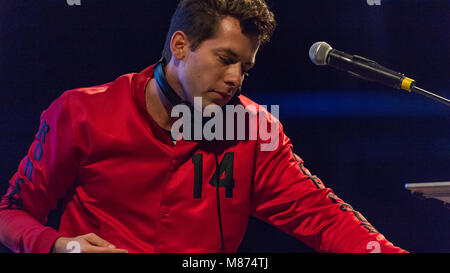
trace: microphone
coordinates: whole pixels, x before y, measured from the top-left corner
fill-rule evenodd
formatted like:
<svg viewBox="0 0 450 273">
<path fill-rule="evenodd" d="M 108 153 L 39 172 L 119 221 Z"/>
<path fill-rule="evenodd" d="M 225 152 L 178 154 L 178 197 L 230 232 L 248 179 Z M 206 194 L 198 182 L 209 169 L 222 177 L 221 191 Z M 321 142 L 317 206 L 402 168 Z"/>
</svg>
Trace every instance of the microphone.
<svg viewBox="0 0 450 273">
<path fill-rule="evenodd" d="M 423 89 L 416 86 L 415 80 L 405 76 L 405 75 L 382 66 L 376 62 L 366 58 L 357 55 L 353 55 L 333 49 L 327 42 L 315 42 L 310 48 L 309 53 L 309 57 L 313 63 L 320 66 L 327 65 L 347 72 L 351 75 L 368 81 L 377 82 L 384 85 L 398 89 L 402 89 L 411 92 L 417 93 L 449 106 L 450 106 L 450 100 Z"/>
<path fill-rule="evenodd" d="M 405 76 L 404 74 L 391 70 L 380 65 L 376 62 L 360 56 L 348 54 L 344 52 L 333 49 L 327 42 L 316 42 L 311 47 L 309 51 L 309 56 L 312 62 L 317 65 L 329 65 L 333 67 L 347 72 L 353 76 L 370 81 L 377 82 L 393 88 L 409 91 L 414 88 L 415 84 L 414 80 Z"/>
</svg>

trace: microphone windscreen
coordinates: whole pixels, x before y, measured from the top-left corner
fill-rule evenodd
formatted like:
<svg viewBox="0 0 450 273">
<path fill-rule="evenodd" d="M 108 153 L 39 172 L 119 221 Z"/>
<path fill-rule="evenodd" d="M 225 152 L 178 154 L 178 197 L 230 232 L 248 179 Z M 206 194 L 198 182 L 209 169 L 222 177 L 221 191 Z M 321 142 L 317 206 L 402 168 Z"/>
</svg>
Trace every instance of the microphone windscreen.
<svg viewBox="0 0 450 273">
<path fill-rule="evenodd" d="M 310 48 L 309 52 L 309 56 L 312 62 L 317 65 L 327 65 L 327 61 L 326 60 L 329 53 L 332 49 L 332 48 L 328 43 L 324 42 L 315 42 Z"/>
</svg>

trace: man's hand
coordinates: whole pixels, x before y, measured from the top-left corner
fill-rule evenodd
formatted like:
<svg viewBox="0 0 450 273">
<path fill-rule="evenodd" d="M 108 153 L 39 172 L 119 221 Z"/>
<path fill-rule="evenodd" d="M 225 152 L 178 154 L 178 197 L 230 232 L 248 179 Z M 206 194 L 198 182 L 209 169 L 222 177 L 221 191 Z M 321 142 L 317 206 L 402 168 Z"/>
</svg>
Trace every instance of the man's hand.
<svg viewBox="0 0 450 273">
<path fill-rule="evenodd" d="M 75 252 L 86 253 L 128 253 L 128 251 L 124 249 L 119 249 L 107 241 L 92 233 L 87 234 L 71 238 L 69 237 L 59 237 L 55 242 L 53 246 L 52 253 L 66 253 L 73 252 L 75 247 Z"/>
</svg>

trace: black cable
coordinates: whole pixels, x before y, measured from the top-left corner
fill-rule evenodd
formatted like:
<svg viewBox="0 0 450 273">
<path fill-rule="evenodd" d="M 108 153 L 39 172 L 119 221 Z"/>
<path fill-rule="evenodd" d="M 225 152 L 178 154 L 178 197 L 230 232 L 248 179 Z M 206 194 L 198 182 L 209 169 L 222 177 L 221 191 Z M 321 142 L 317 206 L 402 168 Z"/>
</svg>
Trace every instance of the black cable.
<svg viewBox="0 0 450 273">
<path fill-rule="evenodd" d="M 217 153 L 215 153 L 216 165 L 215 179 L 216 181 L 216 197 L 217 203 L 218 217 L 220 234 L 221 244 L 221 252 L 224 253 L 224 244 L 223 231 L 221 215 L 220 202 L 219 187 L 220 185 L 219 180 L 220 166 L 219 166 Z"/>
<path fill-rule="evenodd" d="M 433 93 L 429 91 L 423 89 L 416 86 L 415 85 L 412 89 L 412 92 L 418 94 L 422 95 L 434 100 L 435 101 L 445 104 L 446 106 L 450 106 L 450 100 L 448 99 Z"/>
</svg>

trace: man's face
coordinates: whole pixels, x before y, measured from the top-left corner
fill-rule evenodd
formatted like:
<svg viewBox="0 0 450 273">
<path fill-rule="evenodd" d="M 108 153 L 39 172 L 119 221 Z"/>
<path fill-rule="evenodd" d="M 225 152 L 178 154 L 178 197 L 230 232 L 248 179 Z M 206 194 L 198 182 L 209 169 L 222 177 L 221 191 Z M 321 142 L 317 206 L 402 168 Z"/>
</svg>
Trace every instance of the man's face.
<svg viewBox="0 0 450 273">
<path fill-rule="evenodd" d="M 212 39 L 203 41 L 195 51 L 188 50 L 186 56 L 181 62 L 179 73 L 179 81 L 183 92 L 186 99 L 192 103 L 194 97 L 202 97 L 204 107 L 211 104 L 215 104 L 222 107 L 231 99 L 241 86 L 245 75 L 254 65 L 256 56 L 259 46 L 256 38 L 244 35 L 241 30 L 239 21 L 232 17 L 225 17 L 221 22 L 216 34 Z"/>
</svg>

